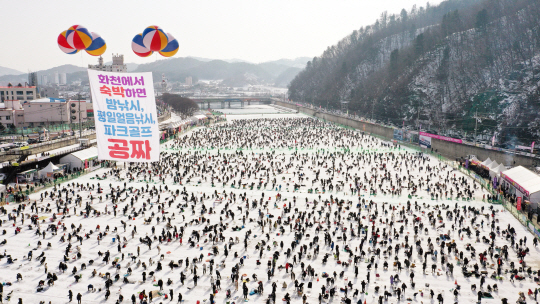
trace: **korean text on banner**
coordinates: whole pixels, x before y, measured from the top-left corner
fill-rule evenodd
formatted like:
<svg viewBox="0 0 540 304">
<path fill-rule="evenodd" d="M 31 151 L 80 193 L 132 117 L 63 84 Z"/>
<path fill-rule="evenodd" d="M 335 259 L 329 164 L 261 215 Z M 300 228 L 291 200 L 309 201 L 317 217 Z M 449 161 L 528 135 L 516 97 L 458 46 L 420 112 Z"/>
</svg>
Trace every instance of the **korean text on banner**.
<svg viewBox="0 0 540 304">
<path fill-rule="evenodd" d="M 159 131 L 153 85 L 152 73 L 119 73 L 88 70 L 89 79 L 93 102 L 98 150 L 98 159 L 103 160 L 109 160 L 133 162 L 148 162 L 159 161 Z"/>
</svg>

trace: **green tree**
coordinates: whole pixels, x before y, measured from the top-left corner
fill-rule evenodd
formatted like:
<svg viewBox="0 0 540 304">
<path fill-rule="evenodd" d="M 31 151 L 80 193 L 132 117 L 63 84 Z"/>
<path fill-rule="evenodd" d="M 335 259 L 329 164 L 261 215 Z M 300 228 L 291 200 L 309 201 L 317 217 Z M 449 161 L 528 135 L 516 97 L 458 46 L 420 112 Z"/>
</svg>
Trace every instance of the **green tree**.
<svg viewBox="0 0 540 304">
<path fill-rule="evenodd" d="M 476 14 L 476 18 L 475 27 L 481 30 L 485 30 L 485 28 L 488 23 L 488 14 L 486 9 L 483 9 Z"/>
</svg>

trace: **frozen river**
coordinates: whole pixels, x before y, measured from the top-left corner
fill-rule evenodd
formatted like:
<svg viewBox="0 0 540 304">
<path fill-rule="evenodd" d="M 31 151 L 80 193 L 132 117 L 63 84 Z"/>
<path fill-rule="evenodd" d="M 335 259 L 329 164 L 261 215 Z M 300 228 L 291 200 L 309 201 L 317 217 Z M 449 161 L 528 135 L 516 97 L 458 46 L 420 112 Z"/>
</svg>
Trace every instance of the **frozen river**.
<svg viewBox="0 0 540 304">
<path fill-rule="evenodd" d="M 269 298 L 280 304 L 290 297 L 291 303 L 436 303 L 442 298 L 445 303 L 475 303 L 481 295 L 484 303 L 500 303 L 505 297 L 513 304 L 523 291 L 528 302 L 534 302 L 526 293 L 536 288 L 540 258 L 532 236 L 503 207 L 482 202 L 485 192 L 466 177 L 436 159 L 351 130 L 346 130 L 296 114 L 284 114 L 270 106 L 254 106 L 250 109 L 225 111 L 229 124 L 189 131 L 179 141 L 162 144 L 162 162 L 154 166 L 135 166 L 119 163 L 117 170 L 104 169 L 32 195 L 24 208 L 9 204 L 1 216 L 3 237 L 0 279 L 3 283 L 3 299 L 16 304 L 19 298 L 25 303 L 67 303 L 69 290 L 73 293 L 73 302 L 80 293 L 83 303 L 116 303 L 121 295 L 124 303 L 150 301 L 149 296 L 140 301 L 138 296 L 152 294 L 152 303 L 177 302 L 181 293 L 184 303 L 209 303 L 212 294 L 216 303 L 241 303 L 247 289 L 247 302 L 266 303 Z M 525 264 L 520 264 L 519 252 L 525 254 Z"/>
</svg>

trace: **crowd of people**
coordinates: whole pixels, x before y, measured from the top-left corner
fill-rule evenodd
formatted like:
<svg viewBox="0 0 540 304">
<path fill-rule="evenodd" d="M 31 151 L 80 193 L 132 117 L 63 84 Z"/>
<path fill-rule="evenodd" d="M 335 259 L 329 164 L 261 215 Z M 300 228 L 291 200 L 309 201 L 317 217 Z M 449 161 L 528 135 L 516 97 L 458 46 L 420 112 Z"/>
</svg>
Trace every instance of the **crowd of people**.
<svg viewBox="0 0 540 304">
<path fill-rule="evenodd" d="M 430 302 L 467 302 L 493 298 L 505 303 L 536 298 L 538 277 L 537 240 L 499 206 L 482 202 L 484 191 L 474 182 L 439 160 L 353 130 L 344 129 L 316 119 L 296 118 L 238 119 L 222 125 L 196 129 L 162 146 L 160 161 L 155 163 L 117 163 L 116 167 L 99 169 L 93 177 L 85 176 L 31 195 L 28 202 L 2 206 L 0 214 L 3 234 L 1 262 L 6 266 L 0 275 L 2 299 L 18 298 L 19 303 L 57 302 L 76 299 L 80 303 L 108 302 L 155 303 L 188 301 L 203 303 L 254 301 L 258 303 L 324 303 L 335 300 L 345 303 Z"/>
</svg>

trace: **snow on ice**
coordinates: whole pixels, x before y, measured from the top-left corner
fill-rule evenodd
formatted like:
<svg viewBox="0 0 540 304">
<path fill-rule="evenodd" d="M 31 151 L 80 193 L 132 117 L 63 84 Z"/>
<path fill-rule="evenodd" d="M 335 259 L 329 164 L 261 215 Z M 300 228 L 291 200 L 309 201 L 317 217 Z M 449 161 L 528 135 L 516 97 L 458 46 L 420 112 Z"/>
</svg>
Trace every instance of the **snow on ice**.
<svg viewBox="0 0 540 304">
<path fill-rule="evenodd" d="M 162 145 L 161 163 L 152 165 L 118 163 L 116 168 L 106 168 L 31 195 L 24 207 L 15 204 L 3 205 L 0 279 L 3 283 L 2 301 L 29 303 L 68 303 L 70 291 L 75 303 L 79 294 L 83 303 L 128 303 L 157 303 L 178 302 L 181 294 L 184 303 L 239 303 L 246 301 L 257 303 L 341 303 L 472 303 L 480 301 L 487 303 L 515 302 L 523 292 L 522 301 L 533 302 L 540 260 L 534 237 L 500 206 L 482 202 L 485 193 L 479 185 L 439 160 L 370 136 L 297 114 L 266 115 L 234 115 L 228 123 L 194 130 Z"/>
</svg>

